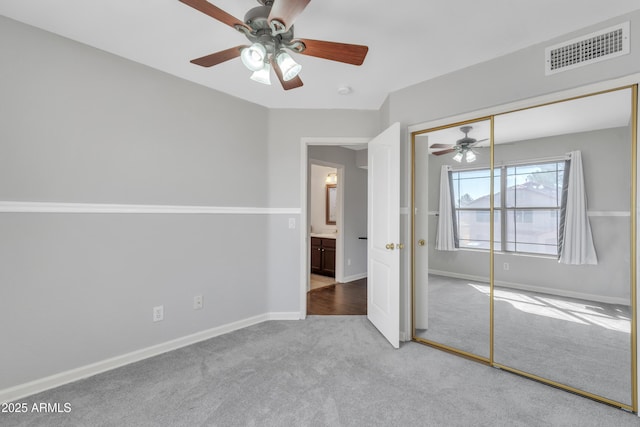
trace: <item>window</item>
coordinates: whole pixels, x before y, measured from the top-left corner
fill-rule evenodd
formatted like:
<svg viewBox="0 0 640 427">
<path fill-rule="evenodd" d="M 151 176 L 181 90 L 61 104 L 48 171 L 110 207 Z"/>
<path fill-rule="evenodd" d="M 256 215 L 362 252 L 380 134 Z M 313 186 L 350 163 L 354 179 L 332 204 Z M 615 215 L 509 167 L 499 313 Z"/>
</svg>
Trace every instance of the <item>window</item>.
<svg viewBox="0 0 640 427">
<path fill-rule="evenodd" d="M 454 207 L 454 230 L 456 234 L 457 248 L 489 249 L 490 245 L 489 223 L 490 219 L 490 182 L 491 176 L 490 169 L 481 169 L 477 170 L 455 171 L 450 172 L 452 196 Z M 499 176 L 499 170 L 495 171 Z"/>
<path fill-rule="evenodd" d="M 494 231 L 497 251 L 558 255 L 558 246 L 565 161 L 543 163 L 503 166 L 494 170 Z M 451 171 L 450 176 L 451 189 L 454 206 L 454 227 L 456 234 L 457 248 L 489 249 L 490 245 L 489 225 L 490 217 L 490 188 L 491 172 L 489 168 L 475 170 Z"/>
</svg>

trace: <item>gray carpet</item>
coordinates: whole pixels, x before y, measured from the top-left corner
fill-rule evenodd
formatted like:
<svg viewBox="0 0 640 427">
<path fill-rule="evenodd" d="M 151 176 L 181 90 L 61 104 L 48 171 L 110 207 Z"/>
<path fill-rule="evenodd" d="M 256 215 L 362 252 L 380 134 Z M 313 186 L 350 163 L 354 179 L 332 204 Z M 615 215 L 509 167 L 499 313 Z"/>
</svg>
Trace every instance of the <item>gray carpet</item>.
<svg viewBox="0 0 640 427">
<path fill-rule="evenodd" d="M 630 307 L 536 293 L 496 288 L 494 339 L 494 358 L 495 362 L 546 378 L 626 404 L 631 405 L 631 364 Z"/>
<path fill-rule="evenodd" d="M 488 359 L 490 355 L 490 308 L 489 283 L 476 282 L 437 275 L 429 274 L 428 302 L 429 329 L 416 330 L 416 336 L 435 342 L 447 345 Z"/>
<path fill-rule="evenodd" d="M 69 414 L 0 414 L 1 426 L 199 426 L 535 426 L 639 426 L 640 420 L 635 415 L 416 343 L 406 343 L 395 351 L 362 316 L 309 317 L 306 321 L 270 321 L 61 387 L 21 400 L 27 402 L 70 402 L 72 409 Z"/>
<path fill-rule="evenodd" d="M 630 307 L 504 288 L 496 287 L 494 321 L 494 362 L 583 390 L 626 404 L 631 404 L 631 384 Z M 489 331 L 490 313 L 488 284 L 429 274 L 429 330 L 416 330 L 416 336 L 489 358 Z"/>
</svg>

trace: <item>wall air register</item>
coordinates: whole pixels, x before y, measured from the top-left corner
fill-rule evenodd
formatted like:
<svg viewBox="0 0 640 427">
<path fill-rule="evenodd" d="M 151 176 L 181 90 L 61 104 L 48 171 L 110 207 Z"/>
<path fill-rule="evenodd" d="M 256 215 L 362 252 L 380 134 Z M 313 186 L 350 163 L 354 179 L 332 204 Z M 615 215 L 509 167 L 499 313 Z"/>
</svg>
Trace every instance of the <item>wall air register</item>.
<svg viewBox="0 0 640 427">
<path fill-rule="evenodd" d="M 621 24 L 549 47 L 545 48 L 545 74 L 549 75 L 606 60 L 630 53 L 630 48 L 629 21 Z"/>
</svg>

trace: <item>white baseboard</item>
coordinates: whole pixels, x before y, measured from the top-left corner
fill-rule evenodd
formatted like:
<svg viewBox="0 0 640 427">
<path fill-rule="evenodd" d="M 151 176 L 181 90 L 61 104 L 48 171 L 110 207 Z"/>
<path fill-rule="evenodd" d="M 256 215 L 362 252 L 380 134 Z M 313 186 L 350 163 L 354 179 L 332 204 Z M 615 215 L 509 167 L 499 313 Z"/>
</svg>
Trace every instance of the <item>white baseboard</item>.
<svg viewBox="0 0 640 427">
<path fill-rule="evenodd" d="M 367 273 L 366 272 L 358 274 L 344 277 L 343 278 L 343 283 L 347 283 L 358 280 L 363 279 L 367 277 Z"/>
<path fill-rule="evenodd" d="M 301 319 L 300 312 L 279 312 L 275 313 L 268 313 L 248 318 L 199 332 L 125 354 L 73 369 L 9 388 L 0 391 L 0 402 L 4 403 L 13 401 L 60 386 L 133 363 L 212 338 L 270 320 L 296 320 Z"/>
<path fill-rule="evenodd" d="M 536 292 L 564 297 L 600 302 L 610 304 L 625 305 L 629 305 L 629 301 L 619 297 L 604 296 L 572 291 L 542 287 L 532 285 L 508 282 L 504 281 L 495 281 L 494 285 L 502 287 L 526 291 Z M 451 272 L 435 270 L 429 270 L 429 274 L 433 274 L 442 276 L 474 281 L 489 282 L 489 278 L 485 277 L 462 274 Z"/>
<path fill-rule="evenodd" d="M 301 320 L 305 318 L 301 316 L 300 312 L 275 312 L 273 313 L 269 313 L 267 314 L 268 318 L 267 320 Z"/>
<path fill-rule="evenodd" d="M 458 273 L 456 272 L 444 271 L 429 269 L 428 273 L 431 274 L 448 277 L 461 279 L 465 280 L 478 281 L 488 283 L 489 281 L 489 276 L 485 277 Z"/>
</svg>

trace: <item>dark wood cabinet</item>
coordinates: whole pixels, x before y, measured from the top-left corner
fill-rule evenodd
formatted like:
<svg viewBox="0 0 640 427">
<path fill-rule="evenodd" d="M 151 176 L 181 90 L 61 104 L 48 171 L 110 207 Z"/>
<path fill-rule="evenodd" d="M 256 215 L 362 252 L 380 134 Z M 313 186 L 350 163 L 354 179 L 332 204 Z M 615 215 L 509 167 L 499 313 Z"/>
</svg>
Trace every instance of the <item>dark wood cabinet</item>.
<svg viewBox="0 0 640 427">
<path fill-rule="evenodd" d="M 327 238 L 311 237 L 311 273 L 334 277 L 335 277 L 335 266 L 336 240 Z"/>
</svg>

